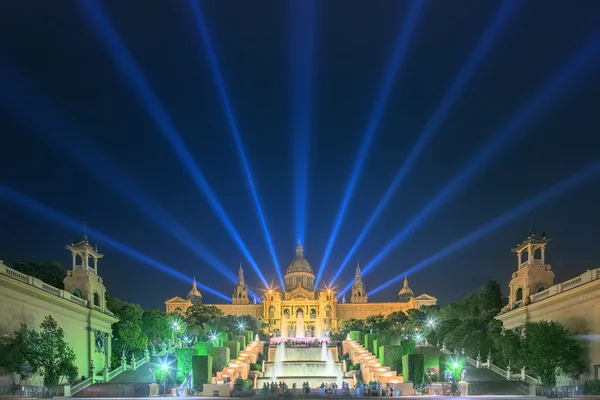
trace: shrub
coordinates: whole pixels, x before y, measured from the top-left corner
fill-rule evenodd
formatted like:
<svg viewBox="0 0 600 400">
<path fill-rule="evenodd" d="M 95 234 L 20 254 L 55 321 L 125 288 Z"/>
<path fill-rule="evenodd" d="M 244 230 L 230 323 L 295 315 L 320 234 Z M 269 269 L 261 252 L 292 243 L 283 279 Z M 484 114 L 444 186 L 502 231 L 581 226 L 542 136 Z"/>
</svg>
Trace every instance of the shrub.
<svg viewBox="0 0 600 400">
<path fill-rule="evenodd" d="M 595 380 L 591 380 L 584 383 L 583 388 L 583 394 L 586 395 L 600 395 L 600 380 L 596 379 Z"/>
<path fill-rule="evenodd" d="M 261 366 L 258 364 L 254 363 L 250 363 L 250 370 L 253 371 L 261 371 Z"/>
</svg>

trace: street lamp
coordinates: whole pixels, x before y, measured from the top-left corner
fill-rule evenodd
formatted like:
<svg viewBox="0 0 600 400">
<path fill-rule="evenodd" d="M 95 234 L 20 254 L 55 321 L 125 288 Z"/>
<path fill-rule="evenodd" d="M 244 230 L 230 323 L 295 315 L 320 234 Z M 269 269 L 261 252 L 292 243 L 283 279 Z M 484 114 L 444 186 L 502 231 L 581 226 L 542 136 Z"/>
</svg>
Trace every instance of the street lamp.
<svg viewBox="0 0 600 400">
<path fill-rule="evenodd" d="M 456 374 L 458 366 L 458 363 L 456 362 L 453 363 L 454 371 L 454 378 L 455 382 L 458 382 L 457 376 Z"/>
<path fill-rule="evenodd" d="M 163 394 L 166 395 L 166 381 L 168 370 L 168 365 L 165 363 L 162 364 L 163 376 Z"/>
</svg>

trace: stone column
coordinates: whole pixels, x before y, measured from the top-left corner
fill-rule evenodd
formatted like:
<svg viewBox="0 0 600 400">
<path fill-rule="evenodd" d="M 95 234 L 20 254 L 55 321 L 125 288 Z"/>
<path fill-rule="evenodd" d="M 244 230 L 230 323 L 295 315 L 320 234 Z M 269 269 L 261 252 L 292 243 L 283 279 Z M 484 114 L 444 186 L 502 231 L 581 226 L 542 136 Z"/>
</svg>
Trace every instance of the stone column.
<svg viewBox="0 0 600 400">
<path fill-rule="evenodd" d="M 506 379 L 509 380 L 510 380 L 511 376 L 511 366 L 510 359 L 506 370 Z"/>
<path fill-rule="evenodd" d="M 487 357 L 487 368 L 490 369 L 491 367 L 492 360 L 491 355 L 491 348 L 490 350 Z"/>
<path fill-rule="evenodd" d="M 526 370 L 524 365 L 521 369 L 521 379 L 524 383 L 526 379 Z"/>
<path fill-rule="evenodd" d="M 476 361 L 476 367 L 479 368 L 481 367 L 481 355 L 479 351 Z"/>
</svg>

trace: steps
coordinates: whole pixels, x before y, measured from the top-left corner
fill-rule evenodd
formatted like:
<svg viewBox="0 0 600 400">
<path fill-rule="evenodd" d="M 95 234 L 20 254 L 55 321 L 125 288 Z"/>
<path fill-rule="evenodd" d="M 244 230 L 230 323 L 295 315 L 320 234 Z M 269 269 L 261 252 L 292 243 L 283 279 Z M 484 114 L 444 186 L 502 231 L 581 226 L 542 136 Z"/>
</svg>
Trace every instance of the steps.
<svg viewBox="0 0 600 400">
<path fill-rule="evenodd" d="M 529 395 L 529 386 L 521 381 L 514 381 L 508 380 L 490 370 L 483 368 L 477 368 L 466 363 L 464 367 L 466 370 L 466 380 L 469 384 L 469 395 L 509 395 L 518 396 Z"/>
<path fill-rule="evenodd" d="M 529 395 L 529 387 L 525 384 L 521 382 L 504 380 L 505 381 L 481 381 L 469 382 L 469 396 L 482 395 L 500 395 L 523 396 Z"/>
</svg>

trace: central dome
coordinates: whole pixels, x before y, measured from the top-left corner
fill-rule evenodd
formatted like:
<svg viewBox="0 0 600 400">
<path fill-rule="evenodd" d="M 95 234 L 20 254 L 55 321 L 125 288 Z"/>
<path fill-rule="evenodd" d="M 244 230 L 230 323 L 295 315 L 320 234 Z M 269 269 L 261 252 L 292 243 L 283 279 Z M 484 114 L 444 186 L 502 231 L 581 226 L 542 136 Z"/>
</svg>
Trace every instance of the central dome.
<svg viewBox="0 0 600 400">
<path fill-rule="evenodd" d="M 314 288 L 315 276 L 312 268 L 308 262 L 303 256 L 303 250 L 299 241 L 296 251 L 296 256 L 287 267 L 284 279 L 286 292 L 292 292 L 299 288 L 303 291 L 311 293 L 314 292 Z"/>
<path fill-rule="evenodd" d="M 296 257 L 291 261 L 286 270 L 286 275 L 293 273 L 303 272 L 309 274 L 314 275 L 314 271 L 308 262 L 303 256 L 303 248 L 299 242 L 296 251 Z"/>
</svg>

